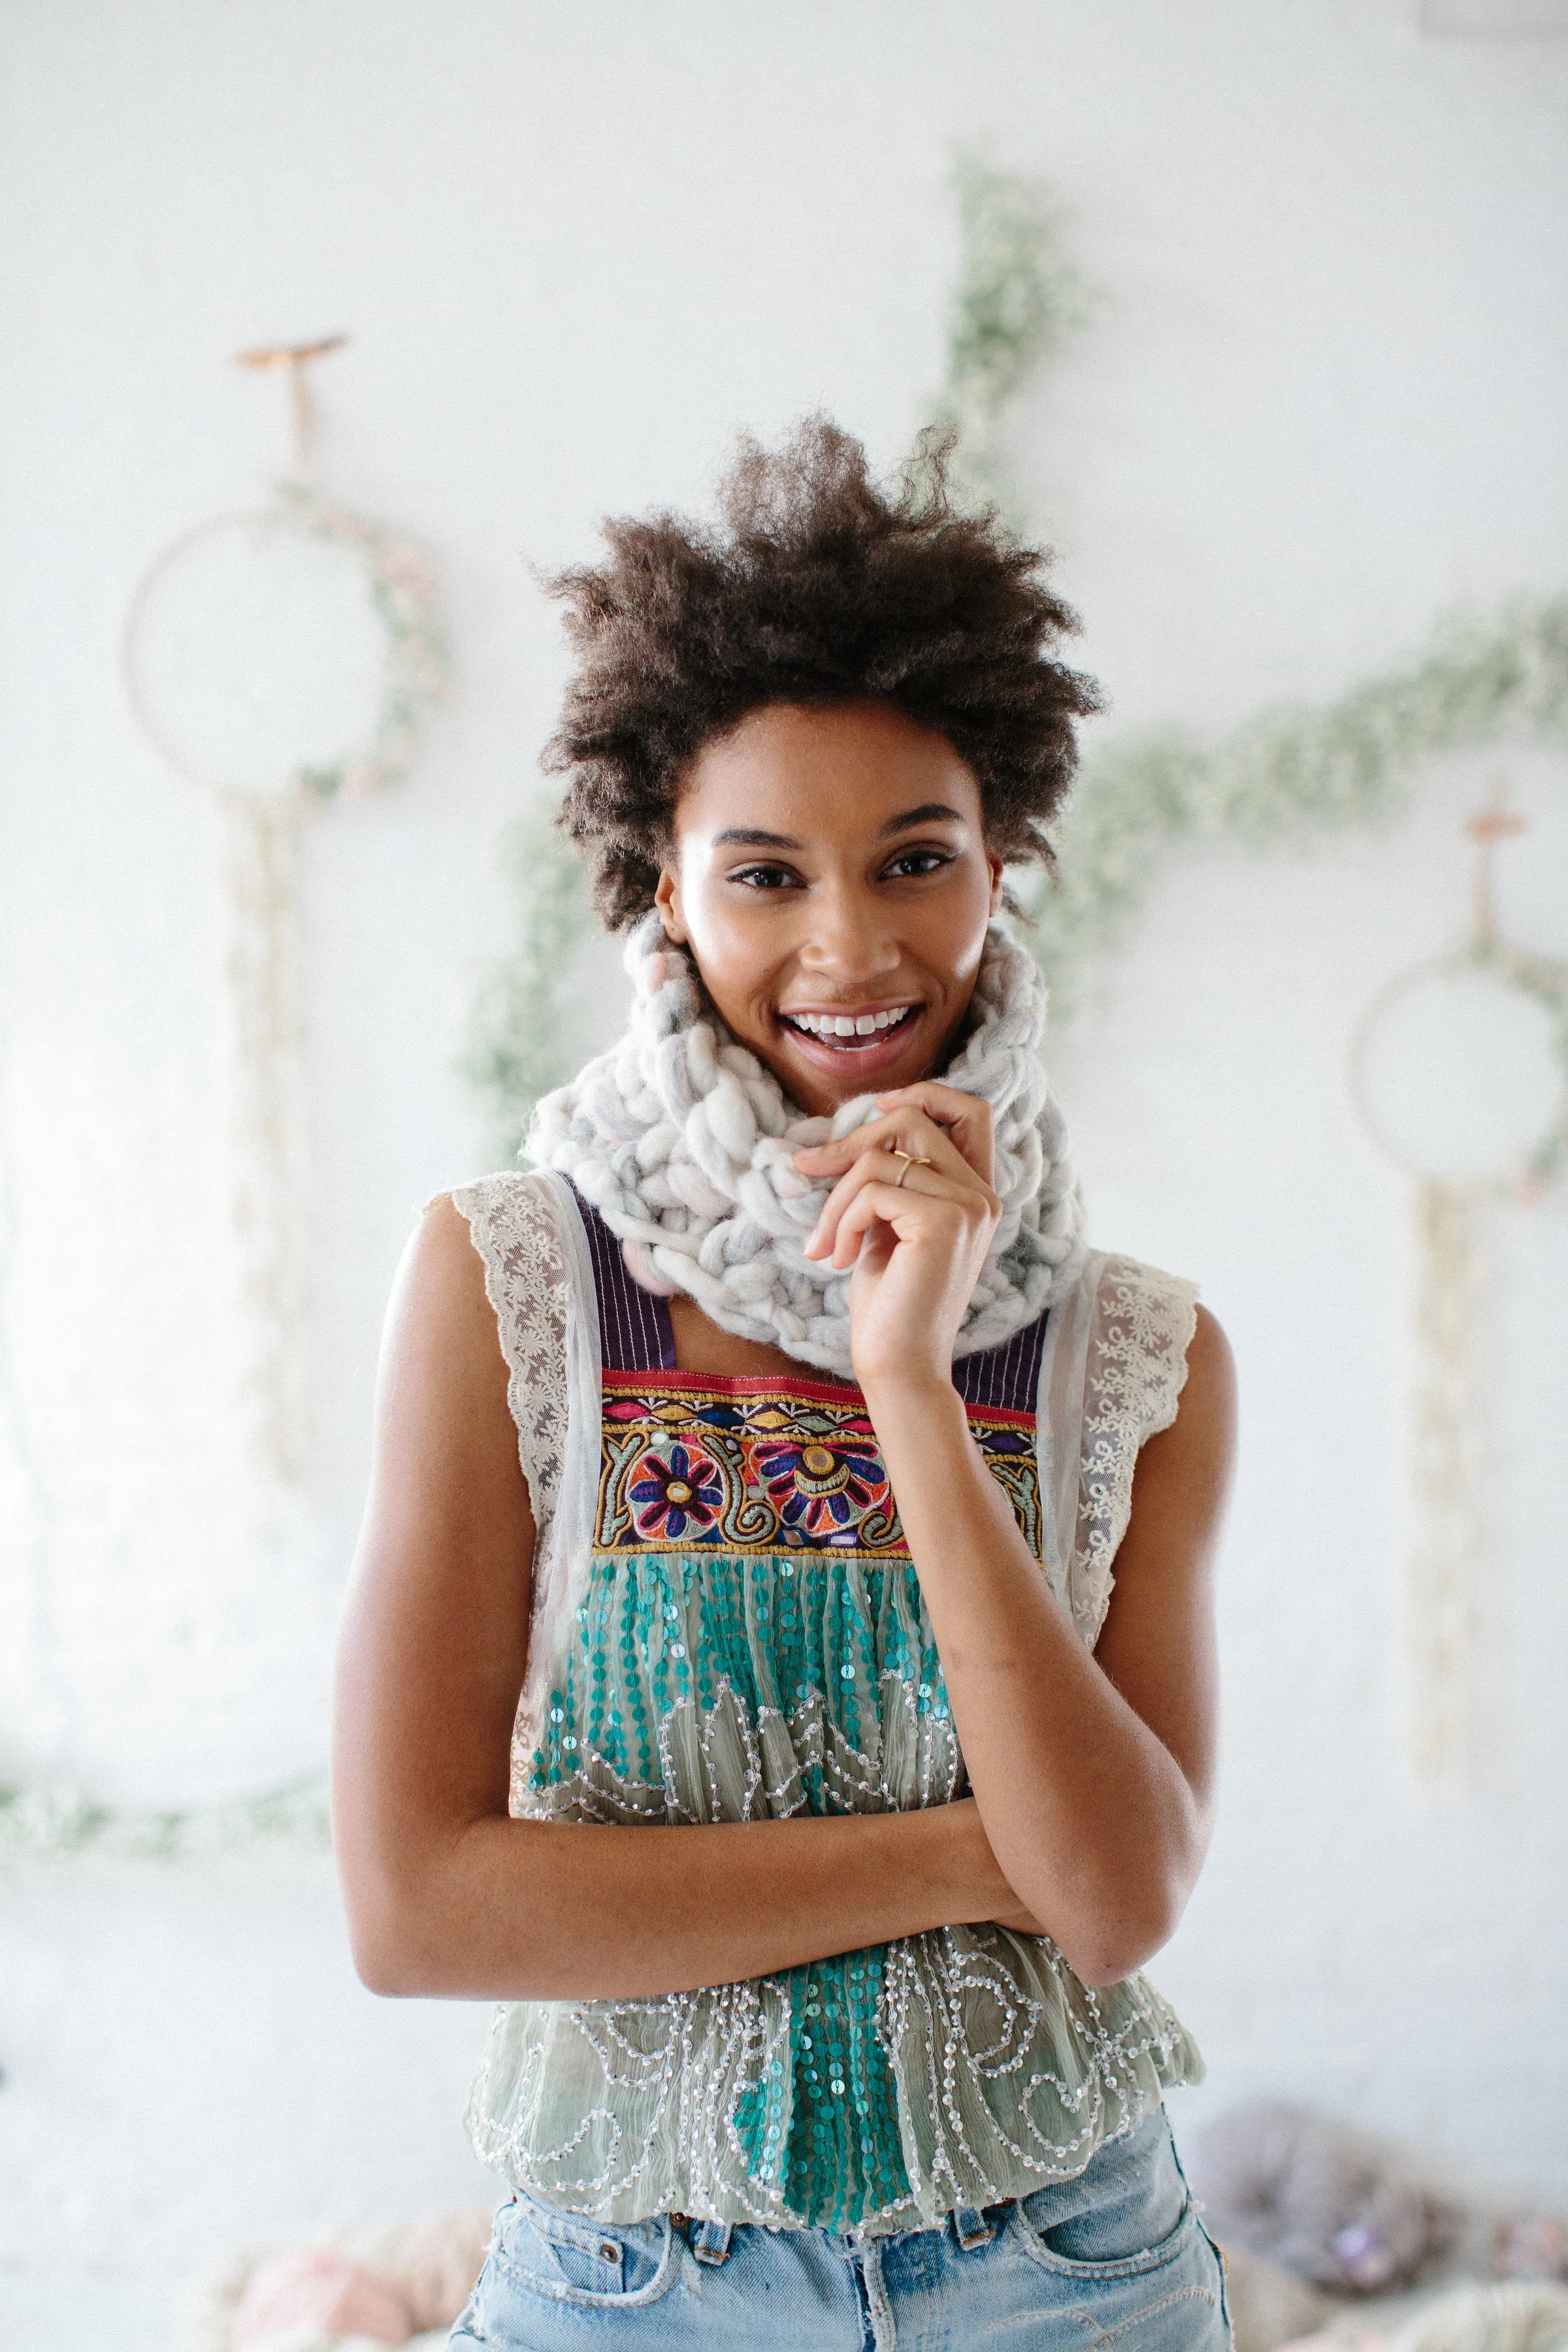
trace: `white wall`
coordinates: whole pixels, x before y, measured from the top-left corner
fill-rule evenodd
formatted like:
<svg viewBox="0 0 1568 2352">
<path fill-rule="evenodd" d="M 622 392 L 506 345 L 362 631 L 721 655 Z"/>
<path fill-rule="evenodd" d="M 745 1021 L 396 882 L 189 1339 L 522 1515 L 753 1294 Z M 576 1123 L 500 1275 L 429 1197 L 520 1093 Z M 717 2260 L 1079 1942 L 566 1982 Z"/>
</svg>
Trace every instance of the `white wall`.
<svg viewBox="0 0 1568 2352">
<path fill-rule="evenodd" d="M 1568 44 L 1422 40 L 1413 0 L 981 0 L 659 1 L 424 0 L 14 0 L 0 17 L 4 513 L 0 791 L 0 1774 L 62 1773 L 118 1800 L 193 1796 L 278 1776 L 321 1755 L 331 1617 L 363 1479 L 368 1387 L 386 1280 L 417 1203 L 474 1167 L 483 1125 L 453 1071 L 475 968 L 508 934 L 493 841 L 528 795 L 563 663 L 528 567 L 583 553 L 602 510 L 700 500 L 737 425 L 768 432 L 821 403 L 890 457 L 922 418 L 953 254 L 943 142 L 988 130 L 1003 161 L 1060 184 L 1100 310 L 1023 418 L 1022 464 L 1121 726 L 1170 717 L 1217 730 L 1275 695 L 1323 696 L 1386 662 L 1452 602 L 1561 585 L 1568 541 L 1561 395 L 1568 327 Z M 1399 957 L 1447 939 L 1460 906 L 1456 822 L 1483 770 L 1454 762 L 1405 829 L 1300 866 L 1205 856 L 1175 869 L 1058 1062 L 1103 1237 L 1196 1275 L 1236 1336 L 1247 1402 L 1247 1456 L 1224 1574 L 1229 1740 L 1224 1815 L 1211 1871 L 1162 1973 L 1212 2055 L 1215 2097 L 1276 2082 L 1568 2197 L 1562 1855 L 1568 1790 L 1552 1674 L 1563 1643 L 1564 1503 L 1545 1456 L 1559 1429 L 1568 1243 L 1560 1205 L 1505 1223 L 1479 1789 L 1459 1811 L 1423 1814 L 1401 1778 L 1393 1669 L 1400 1203 L 1342 1109 L 1337 1063 L 1354 1007 Z M 227 366 L 240 345 L 345 326 L 356 340 L 322 372 L 332 487 L 422 533 L 442 562 L 459 688 L 411 785 L 386 805 L 331 813 L 309 845 L 307 902 L 319 1439 L 309 1528 L 264 1563 L 245 1534 L 219 1389 L 218 950 L 211 818 L 131 732 L 112 677 L 118 616 L 136 569 L 176 528 L 265 479 L 279 451 L 276 388 Z M 95 2211 L 104 2261 L 157 2265 L 195 2242 L 471 2187 L 458 2138 L 429 2121 L 480 2030 L 468 2011 L 386 2011 L 347 1985 L 325 1885 L 307 1871 L 263 1902 L 235 1881 L 101 1882 L 80 2002 L 21 1996 L 0 2135 L 11 2260 L 61 2252 L 79 2224 L 61 2181 L 140 2167 L 136 2215 Z M 1517 771 L 1540 824 L 1517 922 L 1568 951 L 1563 768 L 1535 758 Z M 96 2033 L 136 2036 L 132 1955 L 162 1937 L 170 2000 L 191 1986 L 186 2046 L 155 2036 L 89 2101 Z M 68 1874 L 5 1897 L 17 1937 L 89 1916 Z M 335 1988 L 300 2023 L 247 2004 L 258 1979 L 307 1980 L 317 1959 Z M 210 2055 L 242 2015 L 269 2059 L 242 2087 Z M 313 2096 L 326 2159 L 279 2162 Z"/>
</svg>

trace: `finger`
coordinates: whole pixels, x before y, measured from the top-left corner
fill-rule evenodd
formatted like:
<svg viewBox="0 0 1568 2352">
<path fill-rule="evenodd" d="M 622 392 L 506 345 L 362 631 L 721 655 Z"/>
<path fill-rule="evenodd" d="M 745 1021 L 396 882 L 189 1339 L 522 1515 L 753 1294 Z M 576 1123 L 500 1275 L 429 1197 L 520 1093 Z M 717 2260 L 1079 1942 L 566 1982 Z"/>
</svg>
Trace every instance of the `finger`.
<svg viewBox="0 0 1568 2352">
<path fill-rule="evenodd" d="M 888 1189 L 900 1189 L 897 1181 L 903 1173 L 906 1185 L 911 1178 L 924 1171 L 897 1160 L 887 1150 L 862 1153 L 832 1190 L 805 1245 L 805 1255 L 815 1258 L 831 1257 L 840 1223 L 854 1201 L 868 1185 L 879 1184 Z"/>
<path fill-rule="evenodd" d="M 879 1108 L 887 1110 L 908 1106 L 915 1108 L 950 1135 L 957 1150 L 988 1185 L 994 1180 L 994 1119 L 990 1105 L 976 1097 L 933 1080 L 926 1080 L 878 1097 Z"/>
<path fill-rule="evenodd" d="M 975 1096 L 929 1079 L 879 1098 L 879 1108 L 912 1108 L 949 1136 L 958 1150 L 987 1184 L 993 1180 L 994 1159 L 994 1120 L 991 1106 Z"/>
<path fill-rule="evenodd" d="M 976 1172 L 943 1128 L 917 1108 L 896 1110 L 834 1142 L 804 1150 L 794 1156 L 803 1173 L 827 1180 L 847 1171 L 862 1156 L 879 1151 L 902 1150 L 912 1160 L 923 1159 L 960 1179 L 973 1179 Z"/>
<path fill-rule="evenodd" d="M 889 1151 L 864 1152 L 830 1193 L 805 1247 L 805 1255 L 816 1258 L 831 1256 L 842 1221 L 855 1201 L 869 1188 L 879 1187 L 888 1192 L 899 1192 L 912 1196 L 921 1192 L 955 1198 L 966 1192 L 973 1201 L 981 1190 L 969 1171 L 961 1181 L 942 1171 L 895 1159 Z"/>
<path fill-rule="evenodd" d="M 912 1177 L 903 1187 L 876 1178 L 862 1184 L 840 1218 L 834 1234 L 830 1263 L 837 1271 L 853 1267 L 864 1239 L 876 1227 L 890 1228 L 898 1243 L 913 1242 L 929 1231 L 934 1210 L 956 1234 L 967 1222 L 966 1205 L 949 1192 L 915 1192 Z"/>
<path fill-rule="evenodd" d="M 921 1173 L 922 1165 L 955 1187 L 981 1196 L 986 1215 L 1000 1213 L 995 1195 L 940 1130 L 918 1115 L 912 1126 L 908 1112 L 877 1125 L 889 1130 L 884 1138 L 868 1146 L 859 1139 L 877 1131 L 860 1130 L 852 1141 L 860 1145 L 820 1211 L 806 1254 L 817 1257 L 827 1255 L 839 1214 L 860 1184 L 868 1181 L 902 1181 L 909 1187 Z M 831 1178 L 834 1169 L 829 1167 L 804 1171 Z"/>
<path fill-rule="evenodd" d="M 900 1169 L 873 1158 L 860 1164 L 845 1181 L 847 1193 L 816 1238 L 816 1255 L 840 1268 L 854 1262 L 859 1236 L 880 1220 L 892 1225 L 900 1240 L 916 1240 L 928 1226 L 933 1206 L 959 1230 L 990 1219 L 992 1198 L 973 1183 L 962 1188 L 932 1170 L 910 1168 L 900 1182 Z"/>
</svg>

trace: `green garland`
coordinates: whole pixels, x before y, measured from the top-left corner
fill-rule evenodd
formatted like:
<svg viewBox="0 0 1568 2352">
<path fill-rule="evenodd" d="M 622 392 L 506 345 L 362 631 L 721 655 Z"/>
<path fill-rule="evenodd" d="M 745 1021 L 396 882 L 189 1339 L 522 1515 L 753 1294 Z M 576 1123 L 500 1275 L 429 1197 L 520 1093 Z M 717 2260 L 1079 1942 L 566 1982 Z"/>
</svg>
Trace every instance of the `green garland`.
<svg viewBox="0 0 1568 2352">
<path fill-rule="evenodd" d="M 933 425 L 939 433 L 957 430 L 949 488 L 962 505 L 1015 514 L 1019 507 L 1007 434 L 1011 412 L 1028 383 L 1090 318 L 1095 297 L 1061 247 L 1063 206 L 1047 186 L 997 169 L 982 149 L 956 150 L 948 174 L 959 227 L 959 267 L 949 304 L 943 384 L 933 404 Z"/>
<path fill-rule="evenodd" d="M 1052 985 L 1054 1014 L 1066 1017 L 1085 967 L 1122 938 L 1166 856 L 1179 845 L 1236 844 L 1258 852 L 1308 845 L 1323 837 L 1391 820 L 1406 806 L 1411 782 L 1436 756 L 1507 736 L 1568 748 L 1568 596 L 1516 599 L 1492 622 L 1454 617 L 1441 625 L 1426 651 L 1320 709 L 1288 704 L 1266 709 L 1215 747 L 1173 728 L 1113 740 L 1088 754 L 1058 837 L 1059 872 L 1054 883 L 1035 873 L 1023 877 L 1021 892 L 1036 926 L 1028 940 Z"/>
<path fill-rule="evenodd" d="M 331 1831 L 325 1775 L 313 1774 L 268 1790 L 206 1807 L 123 1809 L 95 1803 L 62 1789 L 0 1789 L 0 1867 L 89 1855 L 101 1859 L 168 1862 L 195 1861 L 271 1845 L 323 1853 L 331 1849 Z"/>
<path fill-rule="evenodd" d="M 575 958 L 595 930 L 585 863 L 557 824 L 552 807 L 541 803 L 506 829 L 502 858 L 513 887 L 519 943 L 510 958 L 492 966 L 484 977 L 471 1027 L 471 1043 L 459 1068 L 489 1106 L 492 1128 L 491 1147 L 499 1161 L 516 1160 L 536 1100 L 572 1076 L 574 1065 L 563 1040 Z"/>
</svg>

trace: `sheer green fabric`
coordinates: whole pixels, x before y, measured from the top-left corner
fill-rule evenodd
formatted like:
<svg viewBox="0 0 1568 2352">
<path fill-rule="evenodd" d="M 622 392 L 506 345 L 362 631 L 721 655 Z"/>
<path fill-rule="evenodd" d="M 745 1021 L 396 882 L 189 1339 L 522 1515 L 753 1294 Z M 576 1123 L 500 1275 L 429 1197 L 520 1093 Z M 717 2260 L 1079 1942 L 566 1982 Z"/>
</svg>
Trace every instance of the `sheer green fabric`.
<svg viewBox="0 0 1568 2352">
<path fill-rule="evenodd" d="M 529 1396 L 512 1395 L 541 1530 L 546 1590 L 535 1599 L 536 1658 L 548 1661 L 521 1718 L 511 1810 L 528 1817 L 589 1823 L 700 1823 L 918 1807 L 952 1801 L 966 1785 L 928 1616 L 865 1415 L 808 1383 L 741 1402 L 685 1377 L 600 1380 L 595 1360 L 541 1413 L 542 1317 L 555 1315 L 563 1345 L 582 1279 L 559 1202 L 504 1178 L 459 1194 L 485 1262 L 510 1365 L 532 1367 Z M 931 2223 L 959 2205 L 983 2206 L 1081 2171 L 1100 2145 L 1203 2071 L 1196 2046 L 1142 1977 L 1095 1992 L 1075 1979 L 1052 1943 L 984 1926 L 946 1929 L 752 1981 L 638 2000 L 508 2004 L 498 2011 L 468 2111 L 475 2151 L 528 2194 L 610 2221 L 670 2210 L 722 2221 L 881 2231 Z M 1092 1461 L 1092 1489 L 1075 1511 L 1098 1633 L 1138 1442 L 1173 1414 L 1191 1315 L 1190 1292 L 1156 1276 L 1141 1290 L 1119 1260 L 1125 1358 L 1142 1367 L 1136 1402 L 1098 1412 L 1091 1445 L 1080 1368 L 1070 1461 Z M 1051 1446 L 1036 1447 L 1033 1416 L 996 1413 L 975 1433 L 1055 1588 L 1079 1618 L 1071 1575 L 1052 1534 L 1063 1517 L 1047 1473 L 1064 1453 L 1061 1409 Z M 596 1492 L 563 1429 L 568 1399 L 581 1429 L 592 1417 Z M 1084 1307 L 1083 1365 L 1096 1347 L 1096 1289 Z M 1040 1386 L 1071 1388 L 1059 1351 Z"/>
<path fill-rule="evenodd" d="M 1079 2170 L 1102 2138 L 1200 2070 L 1195 2049 L 1169 2009 L 1141 1978 L 1095 1994 L 1079 1984 L 1050 1943 L 984 1927 L 953 1928 L 745 1984 L 637 2002 L 514 2005 L 499 2016 L 472 2116 L 478 2150 L 531 2193 L 616 2221 L 659 2210 L 792 2224 L 911 2226 L 963 2203 L 983 2205 Z M 963 1793 L 964 1774 L 913 1565 L 811 1555 L 732 1557 L 597 1554 L 521 1809 L 539 1818 L 588 1822 L 721 1822 L 920 1806 Z"/>
</svg>

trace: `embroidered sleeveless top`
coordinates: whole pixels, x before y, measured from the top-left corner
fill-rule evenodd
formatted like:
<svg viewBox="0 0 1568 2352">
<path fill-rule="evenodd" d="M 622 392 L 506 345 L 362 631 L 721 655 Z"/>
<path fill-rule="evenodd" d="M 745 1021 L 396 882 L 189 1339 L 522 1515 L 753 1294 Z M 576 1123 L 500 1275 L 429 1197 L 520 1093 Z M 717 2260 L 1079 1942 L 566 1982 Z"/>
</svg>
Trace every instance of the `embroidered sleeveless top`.
<svg viewBox="0 0 1568 2352">
<path fill-rule="evenodd" d="M 486 1270 L 537 1528 L 530 1661 L 513 1744 L 512 1813 L 586 1823 L 697 1823 L 896 1809 L 951 1801 L 968 1790 L 927 1613 L 863 1396 L 854 1386 L 805 1376 L 727 1380 L 678 1370 L 668 1306 L 630 1281 L 612 1233 L 557 1174 L 493 1176 L 455 1192 Z M 474 2151 L 527 2193 L 591 2218 L 628 2222 L 667 2210 L 725 2221 L 879 2232 L 929 2224 L 1080 2172 L 1104 2139 L 1141 2120 L 1172 2084 L 1202 2078 L 1202 2059 L 1174 2014 L 1141 1976 L 1093 1991 L 1074 1977 L 1052 1942 L 984 1925 L 956 1926 L 746 1982 L 638 2000 L 509 2003 L 498 2010 L 467 2113 Z M 1046 1576 L 1091 1646 L 1104 1620 L 1140 1444 L 1173 1419 L 1194 1321 L 1193 1288 L 1126 1259 L 1094 1256 L 1069 1297 L 1007 1342 L 954 1365 L 973 1432 Z"/>
</svg>

